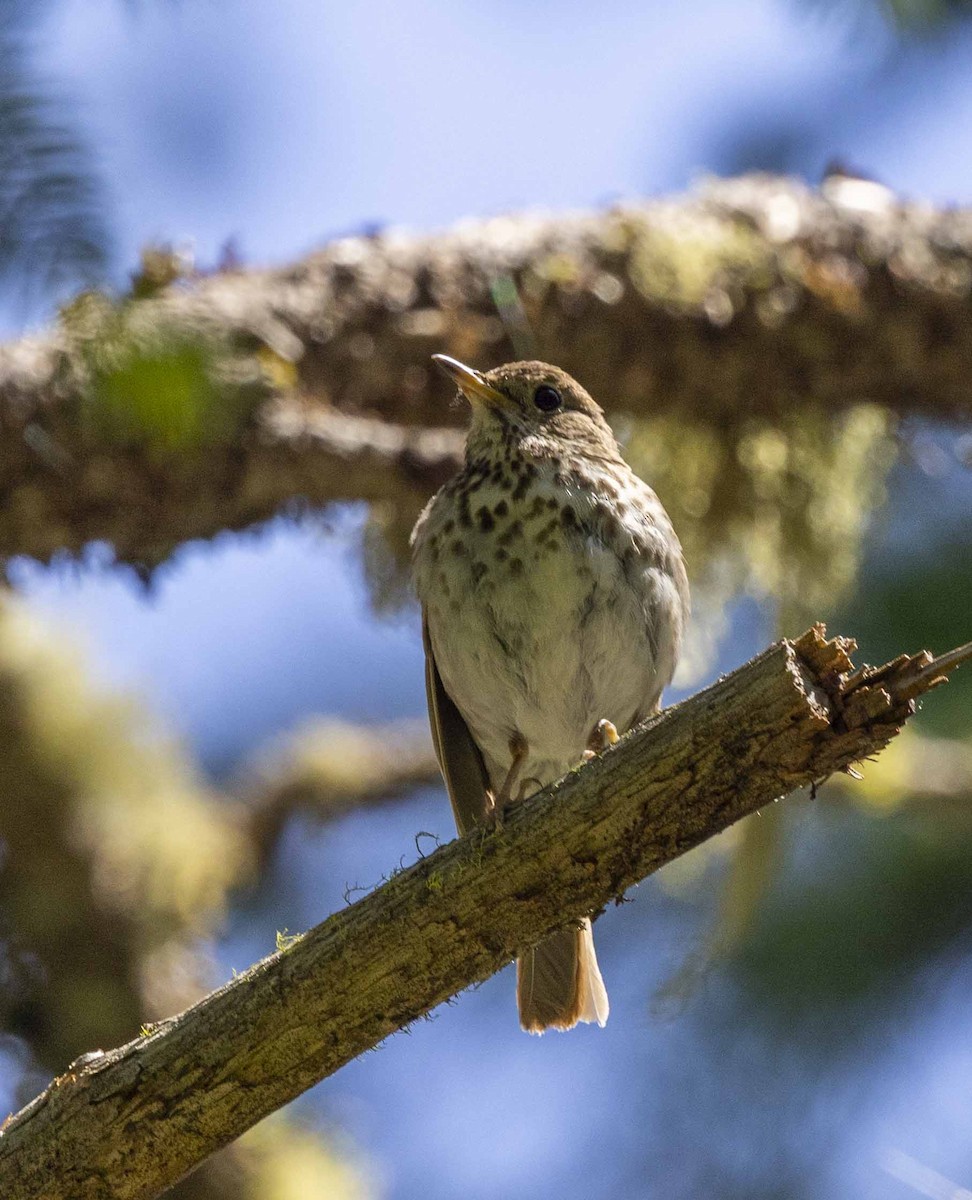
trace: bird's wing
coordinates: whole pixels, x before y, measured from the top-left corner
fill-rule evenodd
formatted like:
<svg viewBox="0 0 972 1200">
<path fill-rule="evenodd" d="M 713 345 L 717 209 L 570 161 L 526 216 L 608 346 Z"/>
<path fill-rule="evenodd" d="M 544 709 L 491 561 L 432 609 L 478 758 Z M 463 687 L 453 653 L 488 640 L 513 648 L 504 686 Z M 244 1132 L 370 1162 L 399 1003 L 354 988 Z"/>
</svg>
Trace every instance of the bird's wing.
<svg viewBox="0 0 972 1200">
<path fill-rule="evenodd" d="M 426 658 L 426 683 L 429 714 L 434 746 L 452 806 L 458 830 L 462 835 L 482 821 L 487 808 L 488 777 L 482 755 L 457 707 L 446 691 L 435 662 L 426 619 L 423 614 L 423 640 Z"/>
</svg>

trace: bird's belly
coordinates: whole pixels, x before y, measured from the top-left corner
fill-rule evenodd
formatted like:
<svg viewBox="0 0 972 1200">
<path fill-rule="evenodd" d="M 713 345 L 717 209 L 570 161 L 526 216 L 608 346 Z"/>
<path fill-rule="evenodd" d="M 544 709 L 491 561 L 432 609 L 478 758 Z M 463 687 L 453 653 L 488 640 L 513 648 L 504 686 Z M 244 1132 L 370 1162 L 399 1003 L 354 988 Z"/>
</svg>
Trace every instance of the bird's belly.
<svg viewBox="0 0 972 1200">
<path fill-rule="evenodd" d="M 655 649 L 649 631 L 650 573 L 626 572 L 616 555 L 595 541 L 572 546 L 565 541 L 548 547 L 532 561 L 510 554 L 486 574 L 475 570 L 476 546 L 447 595 L 425 595 L 427 616 L 437 664 L 447 691 L 454 698 L 483 754 L 493 783 L 498 787 L 511 761 L 510 740 L 516 735 L 526 740 L 528 755 L 522 776 L 550 783 L 581 759 L 596 721 L 607 717 L 622 731 L 652 708 L 666 679 L 658 680 Z"/>
</svg>

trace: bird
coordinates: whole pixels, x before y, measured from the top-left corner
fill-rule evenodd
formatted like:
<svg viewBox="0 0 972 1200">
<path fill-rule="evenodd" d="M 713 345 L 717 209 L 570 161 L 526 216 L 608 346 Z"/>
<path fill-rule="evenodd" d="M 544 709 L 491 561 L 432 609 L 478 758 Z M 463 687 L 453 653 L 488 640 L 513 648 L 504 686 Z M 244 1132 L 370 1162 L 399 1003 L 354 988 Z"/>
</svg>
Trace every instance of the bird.
<svg viewBox="0 0 972 1200">
<path fill-rule="evenodd" d="M 667 513 L 651 488 L 626 464 L 604 412 L 581 385 L 559 367 L 537 361 L 518 361 L 482 373 L 445 354 L 431 356 L 472 407 L 463 466 L 427 503 L 411 533 L 412 572 L 422 614 L 428 704 L 433 741 L 459 833 L 501 822 L 504 810 L 553 782 L 659 710 L 662 692 L 672 679 L 691 603 L 682 549 Z M 595 953 L 591 919 L 566 913 L 563 927 L 517 957 L 517 1000 L 521 1028 L 531 1033 L 571 1029 L 579 1022 L 606 1024 L 610 1005 Z"/>
</svg>

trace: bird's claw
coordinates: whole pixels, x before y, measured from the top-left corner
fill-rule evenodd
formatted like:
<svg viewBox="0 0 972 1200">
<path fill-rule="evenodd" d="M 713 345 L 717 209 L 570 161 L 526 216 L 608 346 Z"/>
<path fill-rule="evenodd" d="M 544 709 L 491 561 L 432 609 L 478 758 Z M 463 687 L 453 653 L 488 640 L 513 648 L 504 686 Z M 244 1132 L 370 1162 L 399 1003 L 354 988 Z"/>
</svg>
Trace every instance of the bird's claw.
<svg viewBox="0 0 972 1200">
<path fill-rule="evenodd" d="M 492 792 L 487 792 L 487 805 L 482 823 L 487 832 L 491 833 L 503 830 L 505 814 L 510 804 L 510 797 L 495 797 Z"/>
<path fill-rule="evenodd" d="M 620 739 L 616 726 L 610 720 L 602 719 L 596 723 L 588 740 L 588 746 L 583 755 L 584 761 L 589 761 L 612 745 L 616 744 Z"/>
</svg>

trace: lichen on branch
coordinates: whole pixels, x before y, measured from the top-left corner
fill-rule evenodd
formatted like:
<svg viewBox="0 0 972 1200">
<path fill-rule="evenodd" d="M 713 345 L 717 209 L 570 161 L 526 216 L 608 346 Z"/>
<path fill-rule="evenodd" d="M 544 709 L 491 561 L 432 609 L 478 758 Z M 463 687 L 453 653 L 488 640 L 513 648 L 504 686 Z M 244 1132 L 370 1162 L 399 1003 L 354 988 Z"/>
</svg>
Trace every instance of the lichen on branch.
<svg viewBox="0 0 972 1200">
<path fill-rule="evenodd" d="M 320 505 L 353 498 L 413 504 L 455 469 L 461 409 L 449 407 L 429 370 L 429 353 L 443 350 L 483 367 L 526 354 L 553 360 L 579 378 L 617 420 L 673 417 L 708 423 L 716 433 L 744 418 L 775 421 L 798 410 L 837 415 L 862 404 L 882 406 L 889 414 L 967 420 L 972 412 L 967 381 L 972 373 L 972 213 L 903 203 L 876 185 L 866 194 L 832 182 L 818 192 L 792 180 L 753 176 L 706 183 L 685 197 L 626 204 L 599 212 L 494 218 L 426 237 L 387 233 L 341 239 L 285 269 L 187 274 L 144 298 L 83 297 L 66 309 L 56 329 L 0 349 L 0 558 L 20 553 L 43 559 L 98 539 L 112 542 L 120 560 L 154 566 L 183 541 L 253 525 L 298 502 Z"/>
</svg>

